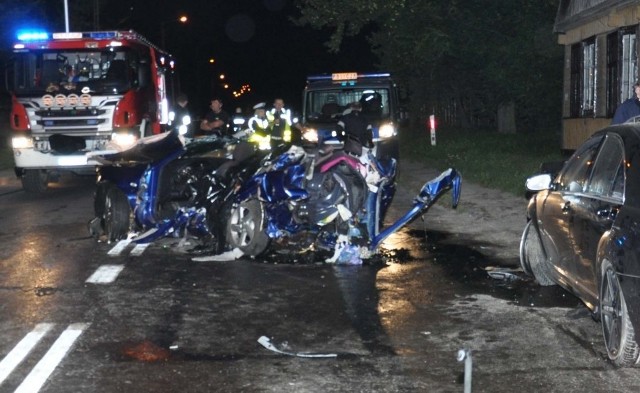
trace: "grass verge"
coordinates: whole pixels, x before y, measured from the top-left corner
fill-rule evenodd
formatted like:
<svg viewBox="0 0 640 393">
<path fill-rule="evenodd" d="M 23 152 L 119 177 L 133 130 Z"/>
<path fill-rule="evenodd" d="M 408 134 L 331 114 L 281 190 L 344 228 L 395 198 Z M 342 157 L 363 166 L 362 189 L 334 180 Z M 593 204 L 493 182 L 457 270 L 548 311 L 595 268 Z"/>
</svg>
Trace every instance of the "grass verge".
<svg viewBox="0 0 640 393">
<path fill-rule="evenodd" d="M 502 134 L 496 132 L 442 128 L 436 132 L 436 145 L 432 147 L 428 131 L 419 135 L 408 133 L 401 136 L 401 157 L 421 162 L 441 171 L 451 166 L 460 171 L 464 179 L 490 188 L 499 189 L 519 196 L 523 195 L 525 179 L 537 172 L 541 162 L 562 160 L 559 131 L 542 131 L 535 133 Z"/>
</svg>

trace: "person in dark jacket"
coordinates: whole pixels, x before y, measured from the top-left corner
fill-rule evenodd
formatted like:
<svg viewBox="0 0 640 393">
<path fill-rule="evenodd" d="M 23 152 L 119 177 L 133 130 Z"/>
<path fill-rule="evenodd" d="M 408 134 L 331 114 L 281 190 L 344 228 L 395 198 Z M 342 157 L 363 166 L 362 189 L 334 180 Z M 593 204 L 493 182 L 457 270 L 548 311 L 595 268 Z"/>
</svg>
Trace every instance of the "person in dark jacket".
<svg viewBox="0 0 640 393">
<path fill-rule="evenodd" d="M 216 97 L 211 99 L 210 108 L 209 112 L 205 116 L 200 125 L 200 135 L 210 135 L 214 134 L 220 136 L 227 135 L 228 131 L 229 120 L 230 118 L 227 112 L 222 109 L 222 100 Z"/>
<path fill-rule="evenodd" d="M 612 122 L 612 124 L 619 124 L 623 123 L 632 118 L 636 116 L 640 116 L 640 82 L 636 82 L 634 85 L 634 96 L 626 100 L 616 109 Z"/>
<path fill-rule="evenodd" d="M 348 141 L 350 135 L 355 138 L 363 146 L 369 148 L 373 148 L 372 133 L 372 125 L 362 113 L 362 106 L 360 102 L 352 102 L 349 107 L 350 111 L 343 116 L 337 124 L 339 133 L 340 131 L 344 136 L 345 141 Z"/>
<path fill-rule="evenodd" d="M 180 93 L 177 97 L 176 101 L 176 105 L 174 111 L 172 118 L 172 128 L 178 131 L 180 135 L 183 135 L 188 138 L 193 138 L 193 123 L 192 125 L 193 118 L 190 113 L 188 106 L 188 97 L 185 93 Z"/>
</svg>

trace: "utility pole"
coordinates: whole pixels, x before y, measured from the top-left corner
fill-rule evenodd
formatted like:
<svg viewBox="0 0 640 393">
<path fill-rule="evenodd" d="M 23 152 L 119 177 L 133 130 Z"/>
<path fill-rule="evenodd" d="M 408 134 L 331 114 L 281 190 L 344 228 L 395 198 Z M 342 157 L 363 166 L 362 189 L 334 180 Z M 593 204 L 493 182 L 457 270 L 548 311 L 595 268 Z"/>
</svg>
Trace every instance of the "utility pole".
<svg viewBox="0 0 640 393">
<path fill-rule="evenodd" d="M 67 32 L 68 33 L 70 31 L 69 24 L 68 2 L 68 0 L 64 0 L 64 5 L 65 23 L 65 32 Z"/>
</svg>

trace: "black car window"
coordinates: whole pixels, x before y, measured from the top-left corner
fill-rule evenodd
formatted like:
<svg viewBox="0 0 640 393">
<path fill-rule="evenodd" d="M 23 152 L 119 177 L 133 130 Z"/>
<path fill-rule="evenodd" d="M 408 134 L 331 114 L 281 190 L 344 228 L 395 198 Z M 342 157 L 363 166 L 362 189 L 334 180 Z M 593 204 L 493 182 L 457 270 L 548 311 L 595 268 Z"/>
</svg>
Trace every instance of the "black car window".
<svg viewBox="0 0 640 393">
<path fill-rule="evenodd" d="M 590 139 L 581 146 L 571 157 L 567 162 L 563 170 L 556 180 L 556 186 L 558 191 L 578 192 L 583 192 L 589 178 L 593 165 L 593 161 L 599 145 L 602 140 L 603 136 L 601 135 Z"/>
<path fill-rule="evenodd" d="M 621 198 L 621 193 L 624 187 L 624 172 L 623 168 L 624 156 L 622 142 L 618 136 L 609 133 L 605 139 L 599 151 L 594 167 L 591 179 L 587 188 L 587 192 L 599 196 L 610 197 L 614 197 L 614 191 L 618 194 L 617 198 Z"/>
</svg>

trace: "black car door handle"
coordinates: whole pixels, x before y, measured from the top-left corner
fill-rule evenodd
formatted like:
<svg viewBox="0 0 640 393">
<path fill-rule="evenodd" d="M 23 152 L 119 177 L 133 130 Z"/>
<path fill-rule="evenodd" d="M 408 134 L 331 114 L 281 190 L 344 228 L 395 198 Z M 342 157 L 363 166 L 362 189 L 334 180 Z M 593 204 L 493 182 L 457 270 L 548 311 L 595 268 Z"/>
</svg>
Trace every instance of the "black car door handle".
<svg viewBox="0 0 640 393">
<path fill-rule="evenodd" d="M 570 201 L 565 201 L 562 206 L 561 211 L 564 213 L 566 213 L 570 211 Z"/>
</svg>

